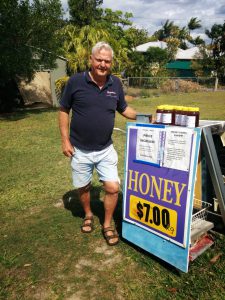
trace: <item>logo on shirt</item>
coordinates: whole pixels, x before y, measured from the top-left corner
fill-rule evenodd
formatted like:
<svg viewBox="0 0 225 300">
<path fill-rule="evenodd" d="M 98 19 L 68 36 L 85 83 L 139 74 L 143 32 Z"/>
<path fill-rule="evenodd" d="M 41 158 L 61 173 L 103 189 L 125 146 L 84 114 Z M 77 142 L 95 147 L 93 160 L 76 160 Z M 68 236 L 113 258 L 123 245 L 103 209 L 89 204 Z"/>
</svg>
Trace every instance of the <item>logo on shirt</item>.
<svg viewBox="0 0 225 300">
<path fill-rule="evenodd" d="M 113 97 L 117 97 L 117 96 L 116 92 L 111 91 L 107 91 L 106 96 Z"/>
</svg>

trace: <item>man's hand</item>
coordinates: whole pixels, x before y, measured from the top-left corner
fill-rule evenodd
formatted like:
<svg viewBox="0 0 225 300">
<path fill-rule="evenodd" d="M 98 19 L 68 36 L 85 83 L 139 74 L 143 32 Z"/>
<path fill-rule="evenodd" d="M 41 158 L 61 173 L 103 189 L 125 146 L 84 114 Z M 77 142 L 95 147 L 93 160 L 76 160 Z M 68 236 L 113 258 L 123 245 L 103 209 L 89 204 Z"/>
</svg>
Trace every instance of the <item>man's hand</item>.
<svg viewBox="0 0 225 300">
<path fill-rule="evenodd" d="M 69 140 L 64 140 L 66 141 L 62 141 L 62 151 L 65 156 L 69 157 L 73 156 L 74 152 L 75 152 L 74 149 Z"/>
<path fill-rule="evenodd" d="M 69 137 L 69 110 L 65 109 L 66 108 L 61 107 L 59 113 L 59 125 L 61 137 L 62 145 L 62 151 L 65 156 L 70 157 L 74 154 L 74 149 L 70 142 Z"/>
</svg>

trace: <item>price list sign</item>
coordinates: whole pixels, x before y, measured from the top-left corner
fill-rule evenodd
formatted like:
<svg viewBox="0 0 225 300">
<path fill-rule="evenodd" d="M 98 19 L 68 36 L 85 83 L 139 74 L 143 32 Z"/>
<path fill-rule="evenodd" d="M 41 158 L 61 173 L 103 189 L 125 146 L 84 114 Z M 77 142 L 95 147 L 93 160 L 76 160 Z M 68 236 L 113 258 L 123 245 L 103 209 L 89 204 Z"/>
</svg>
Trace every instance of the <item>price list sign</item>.
<svg viewBox="0 0 225 300">
<path fill-rule="evenodd" d="M 127 152 L 125 166 L 125 181 L 123 209 L 123 219 L 182 247 L 186 247 L 188 220 L 187 216 L 190 208 L 190 193 L 191 189 L 190 174 L 193 168 L 193 163 L 191 160 L 193 149 L 193 141 L 195 138 L 195 134 L 194 130 L 188 128 L 182 129 L 174 127 L 170 128 L 162 127 L 154 125 L 148 127 L 134 126 L 128 126 L 127 139 Z"/>
</svg>

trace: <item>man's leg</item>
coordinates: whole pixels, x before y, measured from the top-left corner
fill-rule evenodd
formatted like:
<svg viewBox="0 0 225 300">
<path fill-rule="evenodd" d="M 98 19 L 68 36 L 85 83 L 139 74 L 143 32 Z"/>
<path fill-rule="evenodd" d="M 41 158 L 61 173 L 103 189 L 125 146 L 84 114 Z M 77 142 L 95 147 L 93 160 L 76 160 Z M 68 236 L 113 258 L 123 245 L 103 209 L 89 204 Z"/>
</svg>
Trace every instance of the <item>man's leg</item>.
<svg viewBox="0 0 225 300">
<path fill-rule="evenodd" d="M 96 162 L 95 166 L 99 176 L 99 180 L 103 183 L 103 185 L 105 192 L 104 202 L 105 216 L 103 226 L 103 233 L 106 240 L 109 245 L 113 245 L 117 244 L 119 240 L 117 232 L 111 224 L 113 216 L 114 211 L 116 207 L 118 199 L 119 185 L 119 181 L 117 166 L 118 161 L 118 157 L 117 153 L 112 145 L 97 154 L 96 158 Z"/>
<path fill-rule="evenodd" d="M 86 186 L 78 189 L 79 198 L 82 206 L 84 210 L 86 220 L 84 220 L 84 222 L 82 226 L 82 231 L 87 233 L 92 231 L 93 229 L 91 225 L 92 223 L 93 225 L 93 220 L 90 219 L 93 218 L 93 214 L 91 210 L 90 201 L 90 184 L 89 184 Z"/>
<path fill-rule="evenodd" d="M 104 204 L 105 215 L 103 227 L 103 230 L 111 226 L 112 218 L 113 218 L 113 214 L 115 210 L 117 204 L 118 198 L 119 187 L 119 183 L 118 182 L 114 182 L 106 181 L 102 183 L 105 191 Z M 118 242 L 118 237 L 116 237 L 109 240 L 111 244 Z M 107 232 L 107 236 L 108 234 L 109 236 L 114 234 L 114 232 L 112 230 Z"/>
<path fill-rule="evenodd" d="M 114 211 L 116 207 L 118 199 L 119 185 L 119 183 L 117 182 L 112 182 L 106 181 L 108 182 L 103 182 L 103 185 L 105 192 L 104 202 L 105 216 L 103 227 L 107 227 L 111 226 L 111 223 Z"/>
<path fill-rule="evenodd" d="M 75 148 L 75 151 L 71 161 L 73 184 L 75 188 L 78 188 L 78 193 L 81 204 L 84 210 L 85 216 L 85 218 L 81 227 L 81 231 L 89 233 L 93 230 L 93 214 L 91 210 L 90 201 L 90 189 L 93 169 L 94 167 L 92 160 L 92 152 L 82 151 L 81 149 Z"/>
</svg>

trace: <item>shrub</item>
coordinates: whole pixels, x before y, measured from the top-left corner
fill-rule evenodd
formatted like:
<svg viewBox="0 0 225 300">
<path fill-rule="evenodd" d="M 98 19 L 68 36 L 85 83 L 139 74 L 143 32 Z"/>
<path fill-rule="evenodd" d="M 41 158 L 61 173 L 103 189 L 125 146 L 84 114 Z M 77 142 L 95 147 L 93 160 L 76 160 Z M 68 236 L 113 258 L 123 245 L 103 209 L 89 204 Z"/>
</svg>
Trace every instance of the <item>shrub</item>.
<svg viewBox="0 0 225 300">
<path fill-rule="evenodd" d="M 69 78 L 68 76 L 64 76 L 66 77 L 62 77 L 56 80 L 55 83 L 55 87 L 57 98 L 60 99 L 66 84 Z"/>
<path fill-rule="evenodd" d="M 166 93 L 173 92 L 182 92 L 186 93 L 191 92 L 196 92 L 202 89 L 200 85 L 197 83 L 193 82 L 189 80 L 176 79 L 172 80 L 170 79 L 163 83 L 160 88 L 162 92 Z"/>
<path fill-rule="evenodd" d="M 140 97 L 141 93 L 141 88 L 138 88 L 128 87 L 126 94 L 130 95 L 128 96 L 136 97 Z"/>
</svg>

